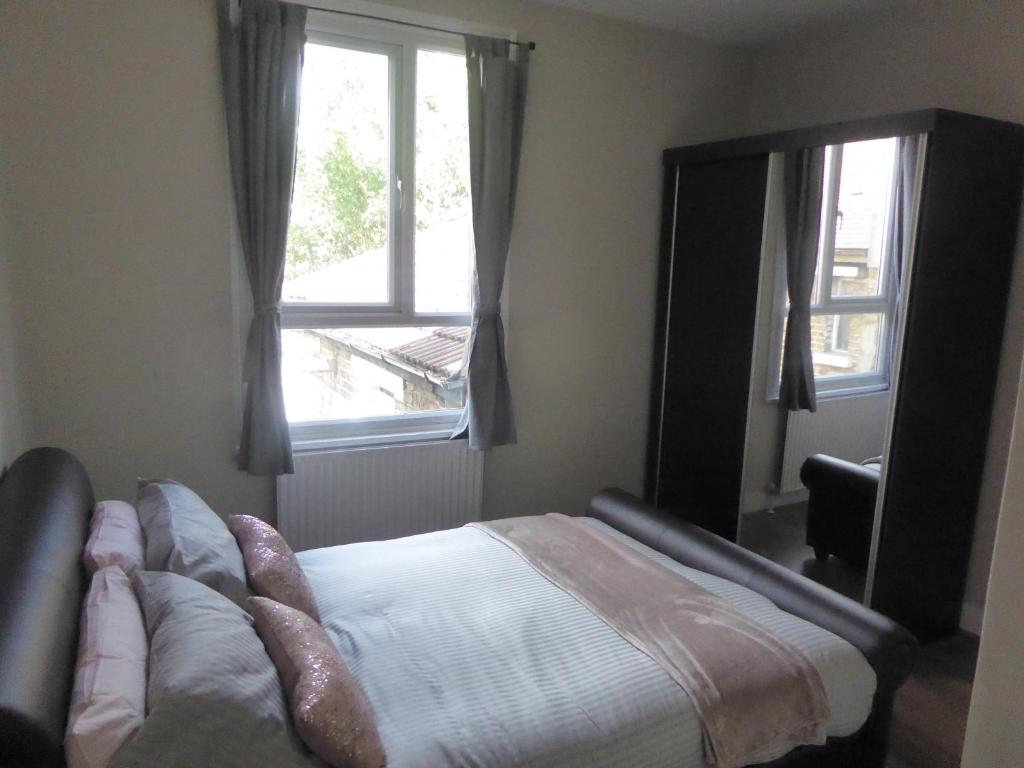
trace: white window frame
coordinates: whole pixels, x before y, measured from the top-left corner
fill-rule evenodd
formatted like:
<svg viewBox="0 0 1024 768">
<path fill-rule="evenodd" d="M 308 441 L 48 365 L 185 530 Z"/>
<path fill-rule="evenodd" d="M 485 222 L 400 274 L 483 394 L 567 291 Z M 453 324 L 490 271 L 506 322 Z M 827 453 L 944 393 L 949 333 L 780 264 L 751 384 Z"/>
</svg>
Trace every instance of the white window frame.
<svg viewBox="0 0 1024 768">
<path fill-rule="evenodd" d="M 353 304 L 321 302 L 281 302 L 282 330 L 369 327 L 463 327 L 471 325 L 472 313 L 416 312 L 415 304 L 415 150 L 417 50 L 431 50 L 465 54 L 463 36 L 313 10 L 307 16 L 307 42 L 387 54 L 390 62 L 389 232 L 389 300 L 382 303 Z M 345 419 L 288 422 L 293 450 L 317 450 L 326 448 L 392 444 L 447 439 L 461 418 L 461 408 L 416 413 Z"/>
<path fill-rule="evenodd" d="M 874 296 L 832 296 L 833 270 L 835 251 L 835 231 L 838 214 L 838 203 L 843 151 L 843 145 L 829 145 L 826 150 L 823 196 L 828 203 L 830 214 L 822 218 L 819 237 L 816 283 L 810 310 L 811 316 L 837 316 L 863 314 L 881 314 L 880 333 L 877 352 L 880 365 L 876 371 L 843 375 L 815 376 L 815 390 L 820 399 L 851 396 L 886 391 L 890 387 L 891 361 L 890 349 L 896 312 L 896 291 L 891 276 L 889 239 L 892 231 L 892 194 L 897 171 L 894 166 L 882 242 L 878 294 Z M 785 252 L 779 252 L 777 261 L 772 339 L 772 353 L 768 397 L 769 401 L 778 401 L 780 392 L 780 376 L 784 329 L 788 306 L 788 293 Z M 899 161 L 897 152 L 893 166 Z M 780 244 L 784 248 L 784 238 Z"/>
</svg>

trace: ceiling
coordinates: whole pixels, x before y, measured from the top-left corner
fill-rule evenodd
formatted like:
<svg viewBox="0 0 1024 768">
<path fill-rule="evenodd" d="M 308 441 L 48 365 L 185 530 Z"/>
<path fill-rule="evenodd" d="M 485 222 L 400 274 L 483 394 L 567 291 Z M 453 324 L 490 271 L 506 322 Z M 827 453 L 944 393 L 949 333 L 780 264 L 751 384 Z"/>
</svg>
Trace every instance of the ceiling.
<svg viewBox="0 0 1024 768">
<path fill-rule="evenodd" d="M 699 37 L 737 45 L 752 46 L 766 43 L 814 26 L 874 15 L 904 7 L 922 4 L 922 0 L 544 0 L 550 4 L 607 15 L 684 32 Z"/>
</svg>

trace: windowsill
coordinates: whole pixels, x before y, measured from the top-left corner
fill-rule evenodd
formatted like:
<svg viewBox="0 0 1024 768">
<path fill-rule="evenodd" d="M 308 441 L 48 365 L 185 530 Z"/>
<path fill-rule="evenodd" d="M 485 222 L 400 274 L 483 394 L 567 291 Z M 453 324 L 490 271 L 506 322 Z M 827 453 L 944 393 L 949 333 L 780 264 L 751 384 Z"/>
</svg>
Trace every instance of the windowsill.
<svg viewBox="0 0 1024 768">
<path fill-rule="evenodd" d="M 292 449 L 294 453 L 371 448 L 385 448 L 416 444 L 439 442 L 446 442 L 453 439 L 450 430 L 442 432 L 418 432 L 414 433 L 342 438 L 332 438 L 313 440 L 301 440 L 292 442 Z"/>
<path fill-rule="evenodd" d="M 461 410 L 447 410 L 408 415 L 404 414 L 362 419 L 290 423 L 292 450 L 297 453 L 315 451 L 349 449 L 375 447 L 379 448 L 418 443 L 446 441 L 450 439 L 461 415 Z"/>
<path fill-rule="evenodd" d="M 849 353 L 838 352 L 817 352 L 813 353 L 813 362 L 817 365 L 829 366 L 837 368 L 844 368 L 848 369 L 853 367 L 853 362 Z"/>
<path fill-rule="evenodd" d="M 830 389 L 817 389 L 815 394 L 818 401 L 858 397 L 882 393 L 889 390 L 889 384 L 884 382 L 875 384 L 852 386 Z M 781 401 L 777 391 L 765 401 L 770 404 L 777 404 Z"/>
<path fill-rule="evenodd" d="M 846 398 L 875 394 L 888 391 L 889 387 L 888 383 L 880 383 L 878 384 L 868 385 L 831 389 L 822 389 L 816 391 L 816 396 L 818 400 L 822 400 Z"/>
</svg>

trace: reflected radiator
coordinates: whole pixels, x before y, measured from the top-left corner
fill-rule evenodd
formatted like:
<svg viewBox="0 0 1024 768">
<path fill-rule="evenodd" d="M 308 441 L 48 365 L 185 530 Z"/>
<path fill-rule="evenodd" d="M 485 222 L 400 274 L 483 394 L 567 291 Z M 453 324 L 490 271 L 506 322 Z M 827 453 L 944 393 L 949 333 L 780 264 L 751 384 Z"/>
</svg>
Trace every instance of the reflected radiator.
<svg viewBox="0 0 1024 768">
<path fill-rule="evenodd" d="M 483 452 L 469 450 L 467 440 L 326 452 L 297 453 L 294 458 L 295 475 L 279 477 L 277 487 L 278 529 L 295 551 L 361 541 L 383 540 L 460 526 L 467 522 L 481 519 Z"/>
<path fill-rule="evenodd" d="M 789 413 L 787 424 L 779 492 L 783 495 L 804 489 L 799 477 L 800 470 L 807 457 L 816 453 L 823 453 L 857 463 L 881 454 L 888 414 L 889 392 L 819 400 L 817 412 L 800 411 Z"/>
</svg>

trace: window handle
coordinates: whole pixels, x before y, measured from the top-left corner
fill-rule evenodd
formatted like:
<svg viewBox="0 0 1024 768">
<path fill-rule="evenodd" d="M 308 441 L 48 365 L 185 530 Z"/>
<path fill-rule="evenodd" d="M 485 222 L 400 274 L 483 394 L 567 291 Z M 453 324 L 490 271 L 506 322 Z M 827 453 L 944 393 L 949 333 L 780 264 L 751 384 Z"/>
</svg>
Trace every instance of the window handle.
<svg viewBox="0 0 1024 768">
<path fill-rule="evenodd" d="M 404 206 L 403 182 L 401 178 L 396 179 L 396 184 L 398 196 L 398 206 L 399 210 L 403 210 Z"/>
</svg>

